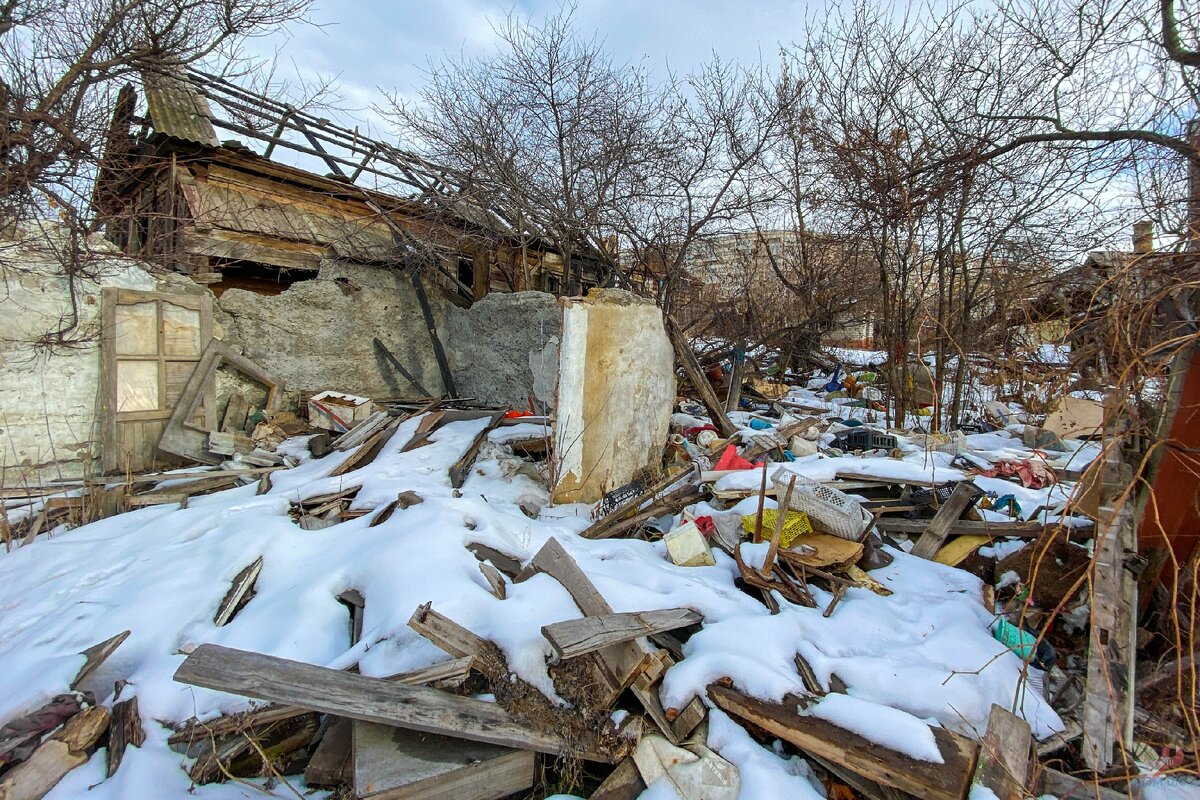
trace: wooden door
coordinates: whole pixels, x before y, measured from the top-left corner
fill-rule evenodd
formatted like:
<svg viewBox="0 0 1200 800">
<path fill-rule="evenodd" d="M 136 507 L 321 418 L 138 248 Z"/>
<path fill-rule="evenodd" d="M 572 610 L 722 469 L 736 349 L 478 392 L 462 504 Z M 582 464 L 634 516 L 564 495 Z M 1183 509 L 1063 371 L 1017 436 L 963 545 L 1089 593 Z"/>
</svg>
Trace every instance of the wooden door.
<svg viewBox="0 0 1200 800">
<path fill-rule="evenodd" d="M 211 295 L 174 294 L 107 288 L 102 291 L 102 328 L 100 410 L 102 461 L 105 472 L 142 472 L 173 464 L 170 456 L 157 452 L 158 441 L 177 400 L 211 337 Z M 202 424 L 207 424 L 212 403 L 206 402 L 198 408 L 194 418 Z"/>
</svg>

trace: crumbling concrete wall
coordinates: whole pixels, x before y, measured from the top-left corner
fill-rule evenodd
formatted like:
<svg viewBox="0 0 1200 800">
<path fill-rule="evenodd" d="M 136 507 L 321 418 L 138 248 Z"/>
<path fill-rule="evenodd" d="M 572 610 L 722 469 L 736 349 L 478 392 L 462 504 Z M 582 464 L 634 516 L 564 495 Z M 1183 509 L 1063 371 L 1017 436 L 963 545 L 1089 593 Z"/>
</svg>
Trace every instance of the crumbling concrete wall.
<svg viewBox="0 0 1200 800">
<path fill-rule="evenodd" d="M 372 341 L 378 337 L 405 368 L 432 394 L 443 393 L 439 369 L 415 292 L 405 272 L 378 266 L 325 261 L 316 278 L 295 283 L 279 295 L 267 296 L 240 289 L 229 289 L 220 296 L 214 314 L 226 341 L 241 349 L 244 355 L 284 381 L 294 404 L 294 391 L 332 389 L 373 397 L 420 397 L 421 392 L 378 355 Z M 427 291 L 438 329 L 443 331 L 451 305 L 433 288 Z"/>
<path fill-rule="evenodd" d="M 607 492 L 632 480 L 636 473 L 647 467 L 657 467 L 669 432 L 669 420 L 676 391 L 673 351 L 665 330 L 661 311 L 650 301 L 621 290 L 592 289 L 585 300 L 564 300 L 563 326 L 554 428 L 556 474 L 553 498 L 556 503 L 594 502 Z"/>
<path fill-rule="evenodd" d="M 546 412 L 552 404 L 558 366 L 558 347 L 561 324 L 561 313 L 556 296 L 542 292 L 492 293 L 467 309 L 453 309 L 446 332 L 448 356 L 460 395 L 526 410 L 532 395 L 536 411 Z"/>
<path fill-rule="evenodd" d="M 296 283 L 276 297 L 230 288 L 219 298 L 215 315 L 223 338 L 285 383 L 295 402 L 295 391 L 333 389 L 371 397 L 419 397 L 422 393 L 377 353 L 372 340 L 378 337 L 412 375 L 432 394 L 445 393 L 439 367 L 417 298 L 406 272 L 385 267 L 325 261 L 316 278 Z M 459 396 L 526 409 L 530 394 L 546 408 L 552 398 L 556 372 L 559 313 L 555 297 L 544 293 L 492 294 L 466 310 L 454 305 L 432 284 L 426 288 L 437 328 Z"/>
<path fill-rule="evenodd" d="M 64 232 L 55 226 L 30 226 L 0 240 L 0 277 L 4 281 L 0 300 L 0 468 L 0 486 L 34 485 L 50 479 L 78 477 L 89 472 L 98 453 L 97 395 L 100 378 L 101 291 L 104 286 L 153 291 L 161 288 L 159 280 L 138 262 L 122 257 L 112 246 L 97 237 L 89 241 L 80 266 L 90 276 L 77 280 L 74 307 L 62 264 L 69 243 Z M 58 342 L 42 342 L 47 333 L 65 328 Z"/>
</svg>

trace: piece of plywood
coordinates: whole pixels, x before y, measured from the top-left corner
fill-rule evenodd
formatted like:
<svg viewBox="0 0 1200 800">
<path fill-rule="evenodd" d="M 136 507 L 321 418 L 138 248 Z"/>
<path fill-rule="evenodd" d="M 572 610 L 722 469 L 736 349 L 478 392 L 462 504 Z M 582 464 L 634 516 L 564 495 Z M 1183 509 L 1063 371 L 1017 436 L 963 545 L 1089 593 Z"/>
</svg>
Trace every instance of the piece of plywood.
<svg viewBox="0 0 1200 800">
<path fill-rule="evenodd" d="M 530 788 L 535 781 L 536 757 L 532 752 L 358 721 L 354 721 L 353 737 L 354 788 L 356 797 L 362 800 L 497 800 Z"/>
<path fill-rule="evenodd" d="M 699 613 L 686 608 L 678 608 L 634 613 L 621 613 L 587 617 L 550 624 L 541 628 L 542 635 L 549 641 L 559 658 L 570 658 L 596 651 L 610 645 L 665 631 L 673 630 L 702 622 L 703 618 Z"/>
<path fill-rule="evenodd" d="M 917 760 L 882 746 L 846 729 L 814 716 L 800 716 L 796 710 L 796 703 L 768 703 L 715 684 L 708 687 L 709 698 L 723 711 L 754 725 L 804 750 L 880 785 L 892 787 L 927 800 L 965 800 L 974 771 L 979 745 L 965 737 L 937 727 L 930 728 L 943 760 L 941 764 Z"/>
<path fill-rule="evenodd" d="M 1053 411 L 1049 413 L 1042 427 L 1064 439 L 1089 438 L 1100 434 L 1104 426 L 1104 405 L 1100 402 L 1068 396 L 1063 397 Z"/>
<path fill-rule="evenodd" d="M 432 688 L 409 686 L 251 652 L 205 643 L 192 652 L 175 673 L 176 681 L 341 716 L 425 732 L 553 754 L 569 754 L 592 760 L 611 762 L 613 755 L 595 741 L 566 741 L 554 733 L 527 728 L 494 703 L 449 694 Z"/>
</svg>

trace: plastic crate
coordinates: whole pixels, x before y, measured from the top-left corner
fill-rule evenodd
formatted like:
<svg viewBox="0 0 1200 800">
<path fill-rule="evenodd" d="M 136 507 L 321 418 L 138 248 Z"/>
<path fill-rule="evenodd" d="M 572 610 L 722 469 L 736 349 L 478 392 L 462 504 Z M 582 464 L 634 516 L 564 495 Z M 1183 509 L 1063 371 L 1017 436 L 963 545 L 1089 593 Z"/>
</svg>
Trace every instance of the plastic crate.
<svg viewBox="0 0 1200 800">
<path fill-rule="evenodd" d="M 845 451 L 884 449 L 889 451 L 897 447 L 897 440 L 895 436 L 880 433 L 872 429 L 866 428 L 860 428 L 843 433 L 838 436 L 832 445 Z"/>
<path fill-rule="evenodd" d="M 785 517 L 780 539 L 781 546 L 788 549 L 799 536 L 813 531 L 808 515 L 804 512 L 788 511 Z M 775 509 L 764 509 L 762 513 L 762 537 L 769 540 L 777 523 L 779 511 Z M 748 533 L 754 533 L 757 514 L 742 516 L 742 527 Z"/>
<path fill-rule="evenodd" d="M 806 513 L 814 529 L 856 542 L 871 521 L 871 515 L 865 511 L 858 502 L 836 489 L 812 481 L 781 467 L 772 476 L 772 482 L 776 489 L 778 502 L 782 503 L 790 480 L 794 475 L 796 480 L 789 504 L 791 509 Z"/>
</svg>

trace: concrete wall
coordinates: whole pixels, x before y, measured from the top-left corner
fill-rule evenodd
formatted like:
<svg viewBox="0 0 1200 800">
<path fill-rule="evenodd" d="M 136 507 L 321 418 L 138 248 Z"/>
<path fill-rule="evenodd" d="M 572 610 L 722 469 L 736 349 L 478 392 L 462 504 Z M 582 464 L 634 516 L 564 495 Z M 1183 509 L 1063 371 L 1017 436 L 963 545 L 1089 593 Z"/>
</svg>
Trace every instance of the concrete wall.
<svg viewBox="0 0 1200 800">
<path fill-rule="evenodd" d="M 61 232 L 51 226 L 48 233 L 34 232 L 17 239 L 1 239 L 0 350 L 0 484 L 9 486 L 93 472 L 91 461 L 99 453 L 96 402 L 99 385 L 100 291 L 106 286 L 165 291 L 205 291 L 192 281 L 174 273 L 151 273 L 154 268 L 124 257 L 102 240 L 91 242 L 88 268 L 96 277 L 79 283 L 78 321 L 66 336 L 67 342 L 47 350 L 33 344 L 48 331 L 58 328 L 71 312 L 69 291 L 55 247 L 62 248 Z M 377 336 L 431 393 L 443 393 L 440 372 L 414 289 L 405 274 L 387 268 L 328 261 L 314 279 L 297 282 L 275 297 L 230 288 L 214 304 L 214 334 L 286 382 L 293 403 L 298 391 L 332 388 L 375 397 L 416 397 L 421 393 L 376 353 L 372 340 Z M 427 293 L 460 395 L 525 409 L 531 393 L 542 410 L 549 407 L 555 387 L 560 320 L 556 298 L 545 293 L 494 294 L 469 309 L 458 308 L 432 286 Z"/>
<path fill-rule="evenodd" d="M 243 354 L 284 381 L 289 391 L 334 389 L 374 397 L 419 397 L 422 393 L 377 355 L 372 342 L 377 336 L 411 374 L 431 393 L 440 394 L 444 388 L 414 289 L 405 274 L 383 267 L 324 261 L 317 277 L 293 284 L 279 295 L 267 296 L 240 289 L 228 289 L 218 300 L 213 313 L 226 341 L 241 348 Z M 439 329 L 443 328 L 450 305 L 431 289 L 430 300 Z"/>
<path fill-rule="evenodd" d="M 537 412 L 548 411 L 552 403 L 557 374 L 561 311 L 556 296 L 541 292 L 493 293 L 467 309 L 453 308 L 446 331 L 447 347 L 452 370 L 460 395 L 509 405 L 522 410 L 528 409 L 530 394 Z"/>
<path fill-rule="evenodd" d="M 267 296 L 230 288 L 219 298 L 215 314 L 226 341 L 240 347 L 245 355 L 285 381 L 289 391 L 334 389 L 371 397 L 419 397 L 422 393 L 376 353 L 372 340 L 377 337 L 431 394 L 444 393 L 438 364 L 416 295 L 407 274 L 385 267 L 324 261 L 317 278 L 296 283 L 277 296 Z M 452 304 L 432 285 L 426 289 L 459 396 L 526 409 L 530 393 L 547 407 L 552 397 L 556 370 L 559 323 L 556 298 L 544 293 L 493 294 L 466 310 Z"/>
<path fill-rule="evenodd" d="M 96 409 L 100 362 L 100 292 L 106 286 L 145 290 L 159 289 L 157 278 L 136 262 L 120 256 L 108 243 L 92 240 L 84 267 L 96 277 L 77 282 L 77 318 L 60 345 L 38 347 L 33 344 L 47 333 L 69 323 L 72 315 L 70 295 L 59 256 L 65 242 L 59 229 L 50 226 L 44 230 L 24 228 L 15 235 L 0 239 L 0 277 L 4 281 L 0 301 L 0 456 L 0 485 L 14 486 L 62 477 L 77 477 L 87 471 L 98 448 Z"/>
<path fill-rule="evenodd" d="M 670 415 L 676 392 L 673 351 L 664 327 L 661 311 L 651 302 L 624 291 L 593 289 L 583 301 L 565 300 L 554 437 L 556 458 L 556 476 L 553 496 L 556 503 L 596 502 L 603 494 L 632 480 L 636 473 L 646 467 L 658 468 L 667 439 Z"/>
</svg>

